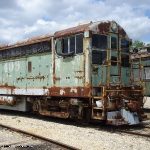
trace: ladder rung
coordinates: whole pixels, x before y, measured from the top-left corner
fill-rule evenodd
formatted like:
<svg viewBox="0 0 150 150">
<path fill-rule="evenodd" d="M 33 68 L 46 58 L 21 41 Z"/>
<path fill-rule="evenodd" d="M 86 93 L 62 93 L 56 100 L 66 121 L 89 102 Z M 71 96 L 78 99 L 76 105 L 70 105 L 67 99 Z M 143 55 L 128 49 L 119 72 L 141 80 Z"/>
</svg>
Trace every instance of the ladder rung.
<svg viewBox="0 0 150 150">
<path fill-rule="evenodd" d="M 111 74 L 110 76 L 121 76 L 119 75 Z"/>
</svg>

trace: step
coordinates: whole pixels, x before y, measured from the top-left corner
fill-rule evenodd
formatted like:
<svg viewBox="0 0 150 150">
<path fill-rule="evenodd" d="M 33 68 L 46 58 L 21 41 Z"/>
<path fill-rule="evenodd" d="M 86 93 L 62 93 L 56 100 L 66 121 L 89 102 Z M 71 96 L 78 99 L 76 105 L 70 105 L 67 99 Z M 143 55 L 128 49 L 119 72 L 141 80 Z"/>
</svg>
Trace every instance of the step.
<svg viewBox="0 0 150 150">
<path fill-rule="evenodd" d="M 104 108 L 98 107 L 93 107 L 94 110 L 102 110 Z"/>
<path fill-rule="evenodd" d="M 93 99 L 102 99 L 104 97 L 94 96 Z"/>
</svg>

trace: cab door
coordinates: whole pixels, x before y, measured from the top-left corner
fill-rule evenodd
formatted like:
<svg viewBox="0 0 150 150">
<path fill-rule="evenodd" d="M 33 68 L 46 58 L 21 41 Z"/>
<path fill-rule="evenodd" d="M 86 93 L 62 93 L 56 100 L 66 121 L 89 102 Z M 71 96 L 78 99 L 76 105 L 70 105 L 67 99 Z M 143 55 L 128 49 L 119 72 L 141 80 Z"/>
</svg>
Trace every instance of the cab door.
<svg viewBox="0 0 150 150">
<path fill-rule="evenodd" d="M 119 39 L 118 34 L 110 34 L 110 71 L 109 73 L 110 77 L 109 82 L 110 80 L 110 84 L 120 84 L 121 71 L 121 67 L 120 54 L 119 43 Z"/>
</svg>

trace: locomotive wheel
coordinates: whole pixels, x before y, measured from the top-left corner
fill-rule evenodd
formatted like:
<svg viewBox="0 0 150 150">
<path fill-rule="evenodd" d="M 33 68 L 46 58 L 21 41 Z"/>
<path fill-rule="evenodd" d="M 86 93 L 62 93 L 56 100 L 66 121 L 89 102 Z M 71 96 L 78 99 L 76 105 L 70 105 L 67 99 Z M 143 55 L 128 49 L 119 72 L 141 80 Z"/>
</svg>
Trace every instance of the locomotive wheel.
<svg viewBox="0 0 150 150">
<path fill-rule="evenodd" d="M 89 124 L 91 119 L 91 110 L 88 108 L 84 108 L 83 111 L 83 121 L 84 123 Z"/>
<path fill-rule="evenodd" d="M 32 108 L 33 112 L 38 113 L 39 113 L 40 109 L 40 102 L 38 101 L 34 101 L 33 104 Z"/>
</svg>

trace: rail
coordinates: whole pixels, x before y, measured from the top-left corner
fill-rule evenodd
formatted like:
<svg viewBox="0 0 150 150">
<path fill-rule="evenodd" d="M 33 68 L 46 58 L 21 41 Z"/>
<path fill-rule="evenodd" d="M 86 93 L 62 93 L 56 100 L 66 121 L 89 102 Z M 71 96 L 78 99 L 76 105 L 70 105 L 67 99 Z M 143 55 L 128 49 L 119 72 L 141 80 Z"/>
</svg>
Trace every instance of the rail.
<svg viewBox="0 0 150 150">
<path fill-rule="evenodd" d="M 146 133 L 141 133 L 138 131 L 139 132 L 133 131 L 129 131 L 125 130 L 117 129 L 118 132 L 124 133 L 132 135 L 140 136 L 143 137 L 150 138 L 150 130 L 149 131 L 149 132 L 145 134 Z M 142 128 L 144 129 L 150 129 L 150 126 L 146 126 L 144 127 Z"/>
<path fill-rule="evenodd" d="M 30 136 L 37 138 L 37 139 L 52 143 L 61 147 L 66 148 L 64 149 L 75 150 L 80 150 L 78 148 L 65 144 L 54 140 L 49 138 L 43 137 L 45 136 L 37 135 L 37 134 L 26 131 L 19 129 L 6 125 L 0 123 L 0 126 L 7 129 L 11 130 L 15 132 L 24 134 Z"/>
</svg>

